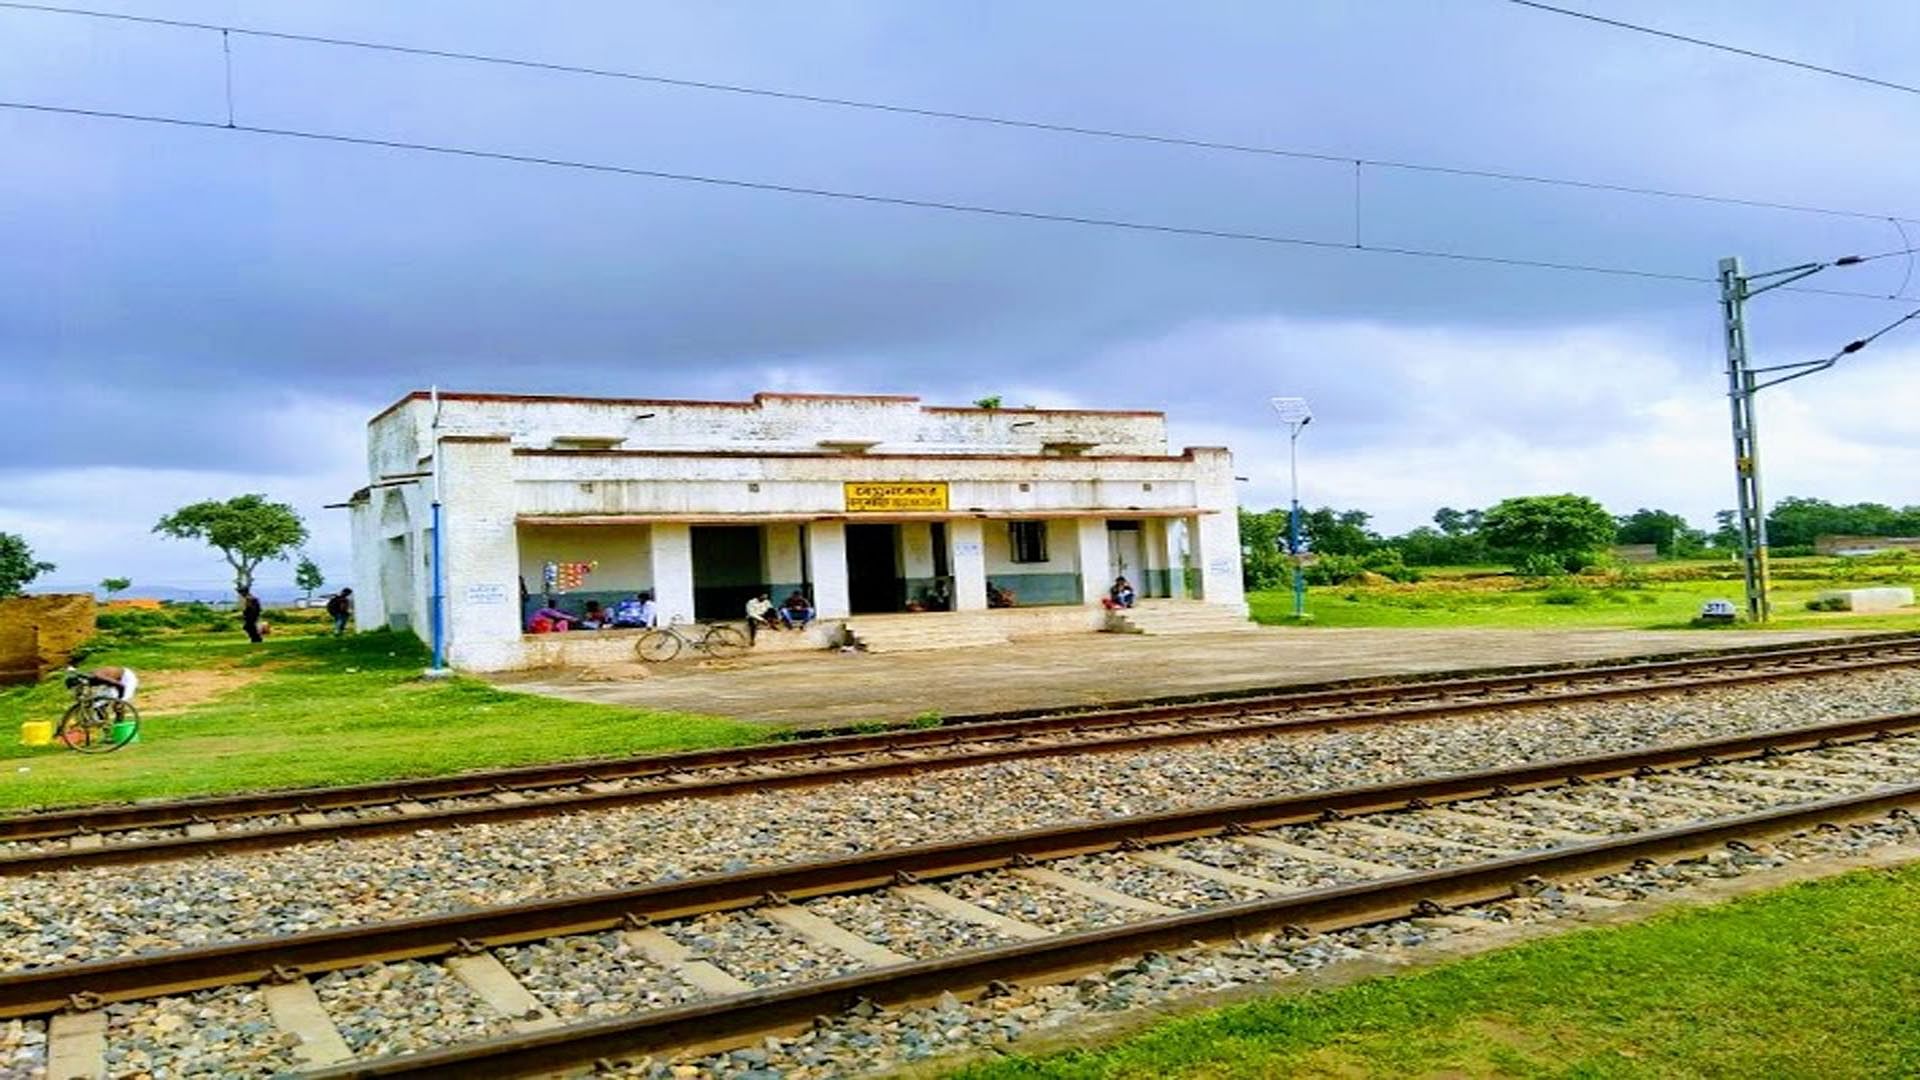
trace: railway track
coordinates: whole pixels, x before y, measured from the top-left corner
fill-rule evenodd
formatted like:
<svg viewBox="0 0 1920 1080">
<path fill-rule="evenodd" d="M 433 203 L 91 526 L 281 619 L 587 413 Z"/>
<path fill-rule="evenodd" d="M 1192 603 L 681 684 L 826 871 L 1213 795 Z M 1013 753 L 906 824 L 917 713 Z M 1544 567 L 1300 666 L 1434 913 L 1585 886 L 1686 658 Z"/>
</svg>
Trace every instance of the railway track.
<svg viewBox="0 0 1920 1080">
<path fill-rule="evenodd" d="M 1370 687 L 1330 689 L 986 721 L 739 748 L 503 769 L 416 780 L 0 816 L 0 877 L 88 866 L 130 864 L 279 848 L 313 841 L 364 837 L 753 791 L 805 787 L 1072 753 L 1116 752 L 1233 738 L 1257 738 L 1295 729 L 1331 729 L 1437 718 L 1460 713 L 1603 700 L 1904 667 L 1920 663 L 1920 637 L 1903 637 L 1682 659 Z"/>
<path fill-rule="evenodd" d="M 277 1031 L 291 1067 L 317 1067 L 324 1076 L 524 1075 L 694 1046 L 736 1045 L 796 1028 L 862 1000 L 892 1004 L 975 990 L 993 983 L 1054 980 L 1122 957 L 1276 930 L 1315 933 L 1493 901 L 1649 859 L 1674 858 L 1742 840 L 1883 814 L 1920 804 L 1920 713 L 1907 713 L 1572 759 L 1034 830 L 487 909 L 0 975 L 0 1017 L 49 1017 L 57 1075 L 92 1074 L 116 1036 L 103 1006 L 211 988 L 263 984 L 260 1028 Z M 463 1030 L 483 1037 L 417 1053 L 355 1059 L 366 1045 L 389 1045 L 362 1033 L 351 1044 L 331 1015 L 351 982 L 402 969 L 439 971 L 438 982 L 459 982 L 482 1017 Z M 566 1009 L 565 985 L 676 986 L 622 1015 L 582 1021 Z M 924 932 L 875 939 L 859 914 L 877 903 L 911 911 Z M 801 945 L 814 960 L 780 969 L 765 966 L 775 936 Z M 557 974 L 537 970 L 560 955 L 598 958 Z M 1007 898 L 1051 894 L 1038 920 Z M 563 950 L 564 942 L 607 944 L 608 949 Z M 952 926 L 974 933 L 957 948 Z"/>
</svg>

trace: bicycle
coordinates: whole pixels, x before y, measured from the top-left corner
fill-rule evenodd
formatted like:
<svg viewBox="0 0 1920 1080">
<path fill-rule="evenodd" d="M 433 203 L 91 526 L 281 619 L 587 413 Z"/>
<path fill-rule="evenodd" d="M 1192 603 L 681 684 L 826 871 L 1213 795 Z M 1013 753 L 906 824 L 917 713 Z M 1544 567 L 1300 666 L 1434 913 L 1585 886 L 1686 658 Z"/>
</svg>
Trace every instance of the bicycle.
<svg viewBox="0 0 1920 1080">
<path fill-rule="evenodd" d="M 132 704 L 119 698 L 117 687 L 69 667 L 66 672 L 65 684 L 73 696 L 73 703 L 64 713 L 55 730 L 54 739 L 76 751 L 86 753 L 104 753 L 116 750 L 133 741 L 137 735 L 140 721 L 138 712 Z"/>
<path fill-rule="evenodd" d="M 751 648 L 751 642 L 745 633 L 732 625 L 715 624 L 695 636 L 700 624 L 691 624 L 691 629 L 683 631 L 677 621 L 663 628 L 656 629 L 641 637 L 636 647 L 639 655 L 644 661 L 657 663 L 669 661 L 678 656 L 683 647 L 706 653 L 711 657 L 724 658 L 743 654 Z"/>
</svg>

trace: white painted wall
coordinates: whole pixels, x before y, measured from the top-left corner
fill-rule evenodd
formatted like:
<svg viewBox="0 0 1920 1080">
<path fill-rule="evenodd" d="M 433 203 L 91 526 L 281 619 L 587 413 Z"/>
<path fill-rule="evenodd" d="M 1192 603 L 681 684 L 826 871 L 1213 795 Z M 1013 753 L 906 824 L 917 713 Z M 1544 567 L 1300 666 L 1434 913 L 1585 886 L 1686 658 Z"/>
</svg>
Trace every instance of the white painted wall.
<svg viewBox="0 0 1920 1080">
<path fill-rule="evenodd" d="M 771 522 L 764 527 L 765 580 L 784 583 L 810 578 L 822 616 L 845 616 L 848 607 L 843 523 L 845 482 L 945 481 L 951 513 L 1095 513 L 1047 519 L 1049 559 L 1041 563 L 1012 563 L 1005 519 L 949 518 L 947 524 L 957 607 L 984 608 L 984 578 L 997 575 L 1082 573 L 1084 601 L 1096 601 L 1108 582 L 1105 518 L 1143 518 L 1146 565 L 1179 569 L 1183 550 L 1200 572 L 1204 600 L 1243 609 L 1231 455 L 1212 448 L 1169 455 L 1160 414 L 933 408 L 909 398 L 830 398 L 768 394 L 740 403 L 551 399 L 447 395 L 437 434 L 428 401 L 408 399 L 368 425 L 369 485 L 352 503 L 355 585 L 362 627 L 381 624 L 388 610 L 405 610 L 423 638 L 430 628 L 429 483 L 408 475 L 428 470 L 436 437 L 441 440 L 447 516 L 449 624 L 455 662 L 474 669 L 514 668 L 525 661 L 517 601 L 520 577 L 538 594 L 543 562 L 582 560 L 601 563 L 585 589 L 654 588 L 664 616 L 693 612 L 689 523 L 662 519 L 674 515 L 805 515 L 811 523 Z M 909 520 L 902 523 L 901 573 L 930 577 L 934 563 L 929 523 Z M 593 526 L 524 520 L 591 516 L 652 520 Z M 567 436 L 623 439 L 617 450 L 583 450 Z M 1086 456 L 1059 456 L 1044 444 L 1066 441 L 1094 444 Z M 821 443 L 857 439 L 876 443 L 866 455 L 840 452 Z M 1177 523 L 1148 518 L 1150 511 L 1202 511 Z M 496 583 L 506 586 L 506 604 L 482 602 Z"/>
<path fill-rule="evenodd" d="M 635 592 L 654 586 L 649 525 L 578 527 L 522 525 L 518 529 L 519 571 L 530 595 L 542 594 L 544 565 L 548 562 L 598 562 L 598 566 L 587 578 L 581 589 L 589 591 L 616 590 Z"/>
</svg>

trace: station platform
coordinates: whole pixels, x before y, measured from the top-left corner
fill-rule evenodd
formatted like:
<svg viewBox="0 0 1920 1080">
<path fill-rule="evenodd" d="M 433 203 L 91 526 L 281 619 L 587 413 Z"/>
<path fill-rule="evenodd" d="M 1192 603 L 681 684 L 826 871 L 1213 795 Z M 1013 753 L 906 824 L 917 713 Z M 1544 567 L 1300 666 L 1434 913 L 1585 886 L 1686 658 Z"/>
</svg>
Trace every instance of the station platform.
<svg viewBox="0 0 1920 1080">
<path fill-rule="evenodd" d="M 935 651 L 878 654 L 812 651 L 651 666 L 633 663 L 582 670 L 553 670 L 496 676 L 491 681 L 511 690 L 638 708 L 731 716 L 784 728 L 813 729 L 873 722 L 900 722 L 931 712 L 947 717 L 1226 693 L 1282 686 L 1583 663 L 1838 639 L 1850 635 L 1833 631 L 1687 631 L 1295 628 L 1264 627 L 1252 632 L 1176 635 L 1086 634 Z"/>
</svg>

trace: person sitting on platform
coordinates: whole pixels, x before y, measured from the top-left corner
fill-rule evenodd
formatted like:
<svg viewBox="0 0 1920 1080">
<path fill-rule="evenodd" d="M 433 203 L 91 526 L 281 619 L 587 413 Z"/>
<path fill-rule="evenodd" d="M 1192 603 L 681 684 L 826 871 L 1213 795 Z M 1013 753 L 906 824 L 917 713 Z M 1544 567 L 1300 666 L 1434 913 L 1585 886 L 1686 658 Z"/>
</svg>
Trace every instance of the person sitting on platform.
<svg viewBox="0 0 1920 1080">
<path fill-rule="evenodd" d="M 810 602 L 802 592 L 796 590 L 789 595 L 780 610 L 779 617 L 789 629 L 802 629 L 815 618 L 815 611 Z"/>
<path fill-rule="evenodd" d="M 608 613 L 604 610 L 598 600 L 590 599 L 585 602 L 583 614 L 578 624 L 581 629 L 590 630 L 600 630 L 612 624 Z"/>
<path fill-rule="evenodd" d="M 781 622 L 767 593 L 762 592 L 757 594 L 746 603 L 745 612 L 749 623 L 755 627 L 779 628 Z"/>
<path fill-rule="evenodd" d="M 989 580 L 986 584 L 987 599 L 989 608 L 1008 608 L 1016 606 L 1016 598 L 1014 592 L 1009 588 L 996 585 Z"/>
<path fill-rule="evenodd" d="M 534 632 L 562 632 L 570 630 L 576 619 L 575 615 L 550 605 L 534 611 L 529 620 L 529 631 Z"/>
<path fill-rule="evenodd" d="M 1103 606 L 1110 610 L 1133 607 L 1136 599 L 1136 592 L 1128 580 L 1123 576 L 1119 576 L 1115 580 L 1109 591 L 1108 597 L 1103 601 Z"/>
<path fill-rule="evenodd" d="M 652 611 L 650 594 L 642 593 L 616 603 L 613 609 L 611 624 L 617 628 L 651 628 L 654 622 Z"/>
</svg>

